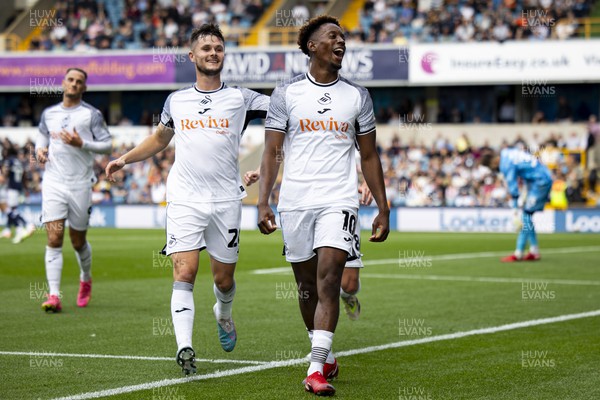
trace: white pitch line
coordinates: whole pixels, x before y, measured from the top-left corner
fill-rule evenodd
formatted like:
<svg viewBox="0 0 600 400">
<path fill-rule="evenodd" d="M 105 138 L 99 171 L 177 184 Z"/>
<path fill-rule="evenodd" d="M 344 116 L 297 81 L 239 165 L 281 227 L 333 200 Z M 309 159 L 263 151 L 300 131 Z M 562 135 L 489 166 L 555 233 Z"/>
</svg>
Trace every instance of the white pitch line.
<svg viewBox="0 0 600 400">
<path fill-rule="evenodd" d="M 51 352 L 31 352 L 9 351 L 0 351 L 0 355 L 19 356 L 35 356 L 58 357 L 88 358 L 107 359 L 120 359 L 131 360 L 154 361 L 175 361 L 175 357 L 164 357 L 142 356 L 118 355 L 90 354 L 57 353 Z M 270 363 L 266 361 L 236 360 L 218 359 L 196 359 L 197 362 L 206 363 L 220 363 L 243 364 L 249 364 L 260 365 Z"/>
<path fill-rule="evenodd" d="M 480 282 L 503 283 L 532 283 L 536 282 L 569 285 L 580 285 L 584 286 L 589 285 L 593 286 L 600 285 L 600 281 L 571 280 L 555 279 L 534 278 L 530 279 L 494 277 L 483 277 L 440 275 L 423 275 L 401 274 L 387 274 L 363 273 L 360 277 L 369 278 L 398 279 L 419 280 L 446 281 Z"/>
<path fill-rule="evenodd" d="M 498 251 L 494 252 L 461 253 L 453 254 L 433 255 L 429 256 L 425 254 L 416 257 L 376 260 L 367 260 L 363 261 L 364 266 L 373 265 L 386 265 L 399 264 L 401 261 L 406 262 L 423 260 L 442 261 L 451 261 L 468 259 L 485 258 L 497 257 L 506 255 L 508 251 Z M 583 246 L 581 247 L 551 248 L 542 250 L 542 254 L 566 254 L 584 252 L 595 252 L 600 251 L 600 246 Z M 404 252 L 411 252 L 408 250 Z"/>
<path fill-rule="evenodd" d="M 457 253 L 456 254 L 428 255 L 424 254 L 416 257 L 388 259 L 370 260 L 363 260 L 364 266 L 375 265 L 398 265 L 402 262 L 409 264 L 412 262 L 416 263 L 425 261 L 452 261 L 468 259 L 487 258 L 499 257 L 507 254 L 507 251 L 497 251 L 495 252 Z M 583 246 L 581 247 L 551 248 L 543 250 L 542 254 L 566 254 L 586 252 L 596 252 L 600 251 L 600 246 Z M 252 274 L 292 274 L 292 270 L 290 266 L 261 269 L 256 269 L 251 271 Z M 404 252 L 409 252 L 409 249 Z"/>
<path fill-rule="evenodd" d="M 559 316 L 512 323 L 498 326 L 427 337 L 419 339 L 396 342 L 382 345 L 344 351 L 336 352 L 336 357 L 342 357 L 422 344 L 440 341 L 458 339 L 470 336 L 489 334 L 506 331 L 584 318 L 600 316 L 600 310 L 592 311 L 574 314 L 568 314 Z M 276 361 L 261 365 L 250 366 L 183 378 L 163 380 L 105 390 L 90 392 L 54 399 L 55 400 L 81 400 L 98 398 L 152 389 L 195 381 L 232 376 L 281 367 L 293 366 L 306 363 L 306 358 L 300 358 L 283 361 Z"/>
<path fill-rule="evenodd" d="M 600 316 L 600 309 L 592 311 L 574 314 L 569 314 L 553 317 L 538 319 L 513 323 L 492 327 L 477 329 L 469 331 L 427 337 L 411 340 L 392 343 L 388 344 L 338 352 L 335 353 L 336 357 L 350 356 L 395 348 L 405 347 L 415 345 L 440 341 L 458 339 L 470 336 L 489 334 L 542 325 L 584 318 Z"/>
<path fill-rule="evenodd" d="M 292 274 L 292 270 L 290 265 L 286 267 L 269 268 L 265 269 L 256 269 L 251 271 L 252 274 L 256 274 L 260 275 L 265 274 L 274 274 L 287 273 Z"/>
</svg>

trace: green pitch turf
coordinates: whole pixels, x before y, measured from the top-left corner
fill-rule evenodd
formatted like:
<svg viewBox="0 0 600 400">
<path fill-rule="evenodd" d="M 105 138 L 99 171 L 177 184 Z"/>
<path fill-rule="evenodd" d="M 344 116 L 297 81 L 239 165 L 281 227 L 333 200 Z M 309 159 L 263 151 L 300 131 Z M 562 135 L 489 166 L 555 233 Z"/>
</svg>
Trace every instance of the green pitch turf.
<svg viewBox="0 0 600 400">
<path fill-rule="evenodd" d="M 93 248 L 93 296 L 88 308 L 77 309 L 78 272 L 73 250 L 65 244 L 62 286 L 63 313 L 46 315 L 40 307 L 45 289 L 44 256 L 45 232 L 41 231 L 17 246 L 4 239 L 0 244 L 0 399 L 47 399 L 115 389 L 111 398 L 164 400 L 201 399 L 311 399 L 301 385 L 307 366 L 303 361 L 290 366 L 277 366 L 266 362 L 296 360 L 305 356 L 310 348 L 297 306 L 292 275 L 287 271 L 258 275 L 253 270 L 287 266 L 281 254 L 282 241 L 279 232 L 267 237 L 255 232 L 242 232 L 234 315 L 238 331 L 238 347 L 230 354 L 220 350 L 212 308 L 214 298 L 206 254 L 202 254 L 195 292 L 196 311 L 194 343 L 198 358 L 210 360 L 243 360 L 251 363 L 198 362 L 197 380 L 170 385 L 159 384 L 126 393 L 121 388 L 183 377 L 174 360 L 176 346 L 170 321 L 171 271 L 169 262 L 157 253 L 165 243 L 163 231 L 91 229 L 88 236 Z M 600 310 L 600 237 L 596 235 L 540 235 L 543 261 L 530 263 L 500 264 L 498 255 L 511 253 L 516 235 L 501 234 L 393 233 L 385 244 L 363 243 L 364 260 L 370 264 L 362 271 L 361 318 L 353 323 L 342 312 L 334 340 L 334 353 L 405 341 L 418 340 L 513 323 Z M 340 356 L 340 375 L 334 383 L 339 399 L 600 399 L 600 315 L 479 335 L 466 336 Z M 156 360 L 101 358 L 97 355 L 167 357 Z"/>
</svg>

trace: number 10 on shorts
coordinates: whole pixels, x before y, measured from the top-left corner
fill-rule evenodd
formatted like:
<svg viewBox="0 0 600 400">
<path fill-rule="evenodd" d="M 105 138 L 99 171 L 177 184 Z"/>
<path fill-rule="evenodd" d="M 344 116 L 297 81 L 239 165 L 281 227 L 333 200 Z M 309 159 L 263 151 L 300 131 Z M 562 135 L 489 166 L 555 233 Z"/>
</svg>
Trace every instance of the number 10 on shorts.
<svg viewBox="0 0 600 400">
<path fill-rule="evenodd" d="M 344 215 L 344 220 L 342 230 L 347 232 L 353 235 L 355 231 L 356 223 L 356 216 L 352 213 L 350 211 L 344 210 L 342 212 Z"/>
</svg>

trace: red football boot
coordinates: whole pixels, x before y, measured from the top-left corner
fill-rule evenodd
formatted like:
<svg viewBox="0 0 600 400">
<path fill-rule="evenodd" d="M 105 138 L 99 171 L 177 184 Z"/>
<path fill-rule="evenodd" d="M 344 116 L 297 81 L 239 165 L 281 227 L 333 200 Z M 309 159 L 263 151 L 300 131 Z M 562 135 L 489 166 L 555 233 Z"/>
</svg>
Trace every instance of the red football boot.
<svg viewBox="0 0 600 400">
<path fill-rule="evenodd" d="M 530 252 L 522 259 L 525 261 L 537 261 L 541 259 L 541 258 L 540 254 L 535 254 Z"/>
<path fill-rule="evenodd" d="M 318 396 L 333 396 L 335 393 L 335 388 L 330 384 L 327 381 L 321 372 L 316 371 L 304 380 L 305 390 L 312 393 L 316 394 Z"/>
<path fill-rule="evenodd" d="M 511 254 L 511 255 L 503 257 L 500 261 L 504 263 L 518 262 L 523 260 L 519 258 L 518 258 L 513 254 Z"/>
<path fill-rule="evenodd" d="M 337 360 L 334 360 L 334 363 L 328 364 L 330 363 L 325 363 L 323 369 L 323 375 L 328 381 L 331 380 L 335 379 L 338 375 L 339 372 Z"/>
</svg>

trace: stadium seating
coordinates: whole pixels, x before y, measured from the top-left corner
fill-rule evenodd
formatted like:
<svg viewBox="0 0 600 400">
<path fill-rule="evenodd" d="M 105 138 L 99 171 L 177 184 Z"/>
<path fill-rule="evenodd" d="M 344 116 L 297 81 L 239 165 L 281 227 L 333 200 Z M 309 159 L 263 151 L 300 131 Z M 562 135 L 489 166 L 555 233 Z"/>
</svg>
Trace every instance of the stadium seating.
<svg viewBox="0 0 600 400">
<path fill-rule="evenodd" d="M 51 24 L 38 32 L 31 28 L 33 32 L 21 45 L 23 49 L 43 51 L 58 51 L 73 50 L 83 52 L 92 50 L 129 49 L 141 49 L 159 46 L 181 47 L 185 45 L 193 27 L 208 22 L 215 22 L 225 27 L 227 45 L 237 46 L 239 42 L 238 29 L 246 31 L 257 21 L 269 3 L 252 0 L 238 0 L 227 2 L 216 0 L 209 2 L 188 2 L 180 1 L 168 2 L 153 0 L 128 0 L 124 1 L 110 0 L 83 1 L 79 0 L 65 0 L 54 3 L 56 14 L 52 14 L 55 20 L 65 21 L 65 24 Z"/>
</svg>

